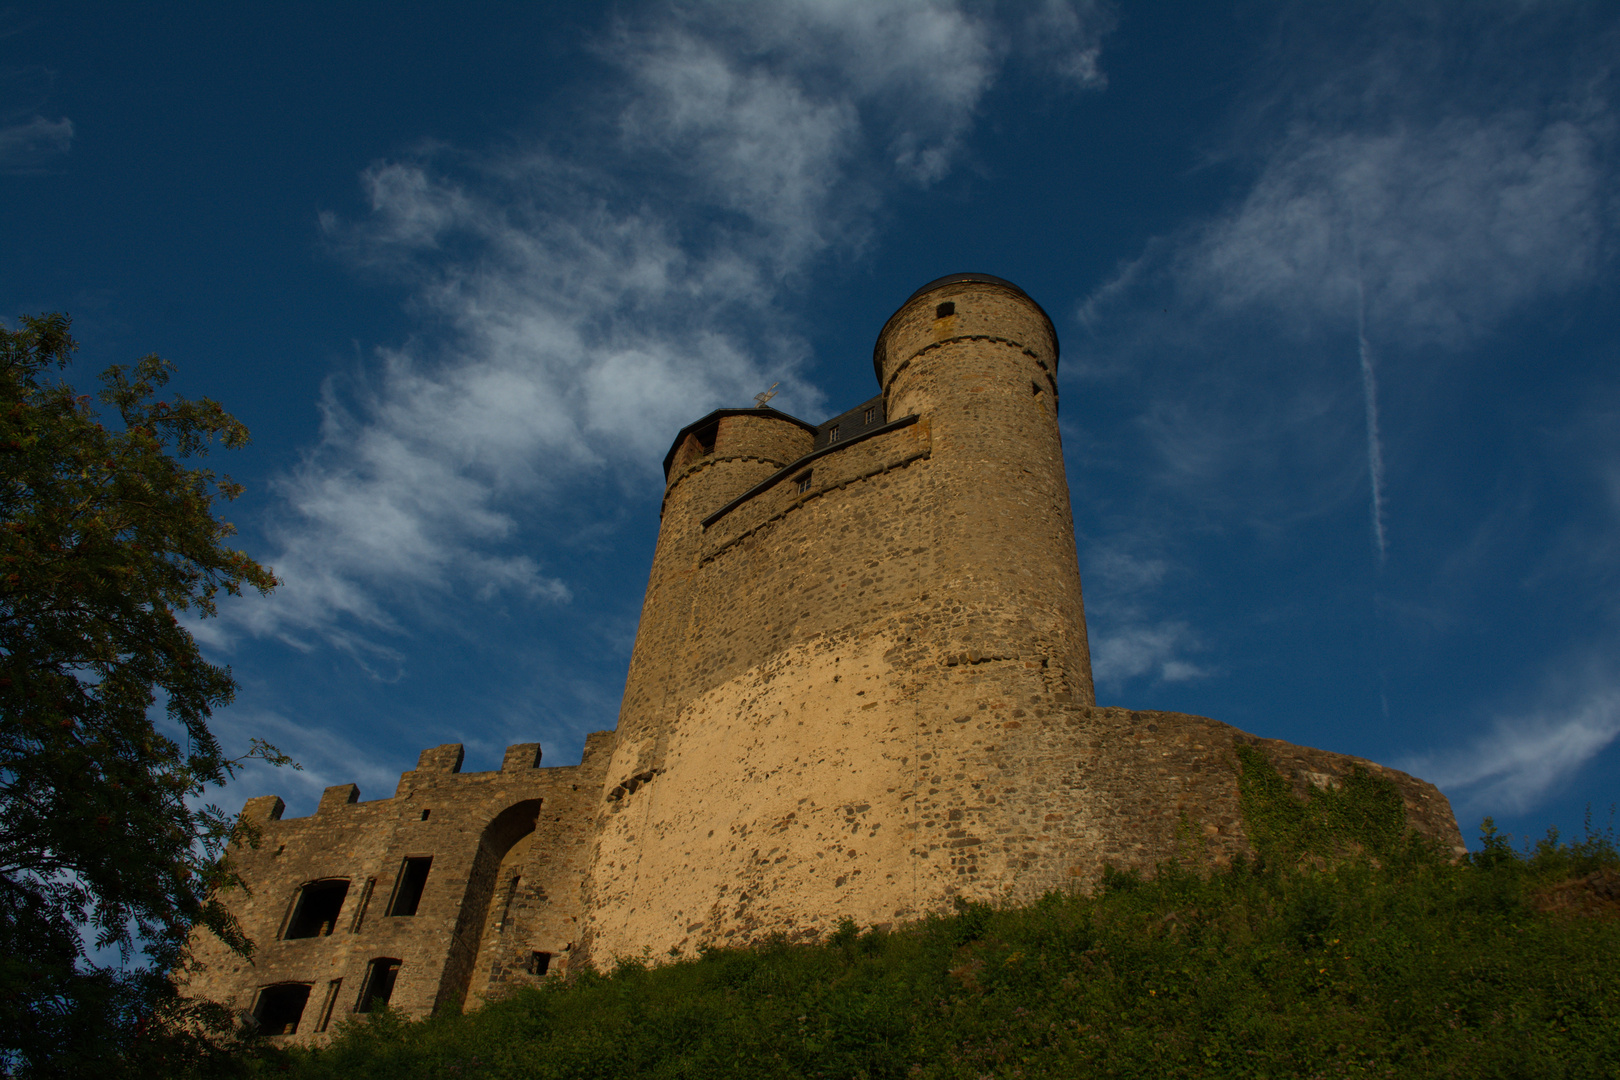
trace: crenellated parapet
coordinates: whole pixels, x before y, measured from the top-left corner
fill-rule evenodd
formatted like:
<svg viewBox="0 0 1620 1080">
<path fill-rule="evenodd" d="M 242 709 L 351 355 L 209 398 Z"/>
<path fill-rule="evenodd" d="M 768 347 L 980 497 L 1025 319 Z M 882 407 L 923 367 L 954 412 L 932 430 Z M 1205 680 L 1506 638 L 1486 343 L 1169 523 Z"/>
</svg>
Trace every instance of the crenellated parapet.
<svg viewBox="0 0 1620 1080">
<path fill-rule="evenodd" d="M 481 999 L 499 987 L 565 971 L 580 934 L 582 892 L 611 734 L 590 735 L 580 765 L 542 768 L 539 743 L 509 745 L 498 770 L 463 773 L 463 746 L 453 743 L 422 750 L 416 768 L 402 773 L 392 797 L 367 801 L 354 783 L 328 786 L 310 816 L 288 818 L 279 796 L 249 799 L 240 817 L 257 835 L 254 845 L 234 847 L 229 858 L 252 890 L 232 896 L 232 912 L 258 949 L 249 964 L 204 935 L 194 942 L 206 969 L 189 982 L 191 992 L 230 1002 L 275 1034 L 286 1032 L 305 1042 L 323 1035 L 333 1024 L 385 1003 L 415 1016 Z"/>
</svg>

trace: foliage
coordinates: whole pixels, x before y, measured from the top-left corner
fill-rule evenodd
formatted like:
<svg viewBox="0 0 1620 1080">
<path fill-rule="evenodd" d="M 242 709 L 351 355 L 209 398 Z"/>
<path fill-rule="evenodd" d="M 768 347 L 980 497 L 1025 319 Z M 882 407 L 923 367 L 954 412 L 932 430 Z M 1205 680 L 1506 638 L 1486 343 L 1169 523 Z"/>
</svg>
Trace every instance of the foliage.
<svg viewBox="0 0 1620 1080">
<path fill-rule="evenodd" d="M 270 571 L 224 543 L 234 530 L 214 517 L 214 499 L 234 500 L 241 486 L 181 460 L 205 455 L 212 441 L 236 448 L 248 441 L 247 430 L 212 400 L 153 399 L 168 379 L 169 364 L 154 356 L 104 373 L 99 400 L 118 415 L 116 427 L 103 426 L 89 402 L 51 372 L 68 364 L 76 346 L 64 316 L 24 317 L 20 331 L 0 330 L 0 1070 L 76 1076 L 122 1064 L 152 1074 L 155 1056 L 207 1053 L 207 1043 L 177 1037 L 224 1020 L 216 1011 L 179 1001 L 165 975 L 180 961 L 192 926 L 206 927 L 243 954 L 249 946 L 215 894 L 235 881 L 221 854 L 233 824 L 218 808 L 193 805 L 208 785 L 224 782 L 242 760 L 228 758 L 206 726 L 212 710 L 230 701 L 235 687 L 229 670 L 206 663 L 178 613 L 213 616 L 219 591 L 237 595 L 244 584 L 265 593 L 276 583 Z M 98 949 L 117 949 L 126 962 L 118 967 L 92 965 L 84 950 L 87 935 Z M 249 756 L 284 761 L 274 749 L 258 742 Z M 159 729 L 150 712 L 160 699 L 167 722 Z M 127 963 L 139 951 L 147 963 Z"/>
<path fill-rule="evenodd" d="M 1403 800 L 1395 783 L 1358 765 L 1335 786 L 1311 787 L 1304 802 L 1294 797 L 1290 783 L 1279 774 L 1258 747 L 1241 743 L 1236 747 L 1240 768 L 1238 781 L 1240 802 L 1247 833 L 1261 859 L 1331 858 L 1356 851 L 1380 858 L 1393 857 L 1421 837 L 1406 828 Z"/>
<path fill-rule="evenodd" d="M 1574 875 L 1620 877 L 1612 831 L 1569 846 L 1553 836 L 1522 856 L 1488 826 L 1482 853 L 1452 863 L 1431 845 L 1391 839 L 1377 788 L 1348 786 L 1344 802 L 1298 802 L 1304 816 L 1264 797 L 1254 805 L 1277 815 L 1276 855 L 1210 874 L 1167 863 L 1151 878 L 1115 871 L 1093 897 L 1052 894 L 1027 908 L 1000 910 L 974 904 L 889 934 L 844 922 L 824 944 L 707 951 L 698 959 L 650 969 L 636 962 L 523 991 L 470 1015 L 348 1024 L 329 1048 L 292 1052 L 281 1073 L 306 1080 L 357 1076 L 407 1078 L 825 1077 L 829 1078 L 1132 1077 L 1590 1077 L 1620 1075 L 1620 920 L 1545 914 L 1537 897 Z M 1314 860 L 1293 843 L 1303 834 L 1327 841 L 1343 857 Z M 1264 758 L 1244 763 L 1251 780 L 1275 794 Z M 1386 841 L 1393 857 L 1367 854 Z"/>
</svg>

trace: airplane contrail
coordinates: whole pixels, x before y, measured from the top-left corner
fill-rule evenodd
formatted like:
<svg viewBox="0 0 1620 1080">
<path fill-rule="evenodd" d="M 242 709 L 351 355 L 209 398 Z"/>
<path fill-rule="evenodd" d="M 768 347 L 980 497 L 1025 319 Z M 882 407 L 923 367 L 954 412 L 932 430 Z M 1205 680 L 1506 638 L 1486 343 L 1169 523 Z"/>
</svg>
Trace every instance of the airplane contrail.
<svg viewBox="0 0 1620 1080">
<path fill-rule="evenodd" d="M 1387 551 L 1383 503 L 1383 461 L 1378 416 L 1376 372 L 1374 368 L 1372 352 L 1366 333 L 1365 296 L 1358 249 L 1357 254 L 1357 322 L 1359 353 L 1366 416 L 1368 465 L 1371 495 L 1371 513 L 1374 539 L 1380 567 L 1384 565 Z"/>
</svg>

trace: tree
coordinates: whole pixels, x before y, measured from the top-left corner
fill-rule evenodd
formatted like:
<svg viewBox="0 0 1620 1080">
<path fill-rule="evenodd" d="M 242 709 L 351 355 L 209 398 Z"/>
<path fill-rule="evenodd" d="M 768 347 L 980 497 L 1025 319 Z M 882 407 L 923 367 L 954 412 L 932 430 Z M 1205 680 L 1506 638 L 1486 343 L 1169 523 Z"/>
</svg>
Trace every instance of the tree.
<svg viewBox="0 0 1620 1080">
<path fill-rule="evenodd" d="M 213 441 L 232 449 L 248 442 L 248 430 L 213 400 L 155 399 L 172 366 L 154 355 L 102 374 L 99 400 L 118 416 L 111 428 L 57 375 L 76 351 L 66 316 L 23 317 L 19 331 L 0 330 L 0 1073 L 85 1075 L 159 1066 L 152 1056 L 204 1051 L 213 1043 L 196 1037 L 215 1017 L 180 999 L 166 977 L 182 960 L 192 927 L 207 928 L 245 956 L 251 947 L 215 894 L 237 882 L 223 854 L 236 826 L 218 807 L 199 805 L 206 788 L 226 781 L 247 756 L 285 763 L 275 748 L 257 741 L 245 757 L 228 758 L 207 725 L 213 710 L 233 699 L 232 672 L 207 662 L 178 614 L 212 617 L 219 593 L 240 594 L 244 585 L 267 594 L 277 583 L 270 570 L 225 544 L 235 529 L 214 516 L 214 499 L 234 500 L 242 486 L 182 462 L 204 456 Z M 88 937 L 99 951 L 116 948 L 127 963 L 96 966 L 84 944 Z"/>
</svg>

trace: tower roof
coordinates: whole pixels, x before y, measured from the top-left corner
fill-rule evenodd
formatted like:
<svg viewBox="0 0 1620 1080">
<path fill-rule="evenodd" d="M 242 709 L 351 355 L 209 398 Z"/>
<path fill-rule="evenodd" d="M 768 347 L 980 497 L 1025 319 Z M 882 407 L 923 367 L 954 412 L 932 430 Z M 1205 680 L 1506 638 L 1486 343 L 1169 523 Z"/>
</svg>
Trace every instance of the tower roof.
<svg viewBox="0 0 1620 1080">
<path fill-rule="evenodd" d="M 1058 360 L 1056 331 L 1049 316 L 1039 304 L 1016 284 L 1006 279 L 990 274 L 974 272 L 960 272 L 943 276 L 927 283 L 913 292 L 894 314 L 896 315 L 918 297 L 946 285 L 967 282 L 992 284 L 1011 291 L 1031 304 L 1045 319 L 1052 332 L 1054 347 L 1053 363 L 1055 367 Z M 889 325 L 893 320 L 893 314 L 880 332 L 874 347 L 874 366 L 881 386 L 882 376 L 881 359 L 878 353 Z"/>
</svg>

